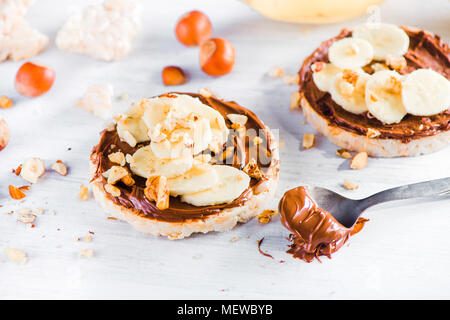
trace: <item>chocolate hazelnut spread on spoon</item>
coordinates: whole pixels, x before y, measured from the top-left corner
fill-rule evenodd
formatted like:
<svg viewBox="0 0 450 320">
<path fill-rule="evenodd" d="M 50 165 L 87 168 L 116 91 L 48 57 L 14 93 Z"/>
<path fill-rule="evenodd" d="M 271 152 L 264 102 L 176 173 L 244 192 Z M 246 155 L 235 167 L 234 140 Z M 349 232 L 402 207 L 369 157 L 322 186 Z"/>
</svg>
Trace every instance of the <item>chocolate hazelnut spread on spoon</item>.
<svg viewBox="0 0 450 320">
<path fill-rule="evenodd" d="M 288 252 L 294 256 L 307 262 L 311 262 L 316 258 L 320 261 L 318 256 L 326 256 L 330 258 L 332 254 L 341 248 L 351 236 L 360 231 L 364 225 L 368 220 L 360 217 L 353 227 L 348 228 L 339 223 L 328 211 L 321 209 L 308 193 L 306 187 L 297 187 L 286 192 L 283 196 L 279 203 L 280 218 L 283 225 L 293 233 L 288 237 L 292 243 Z"/>
</svg>

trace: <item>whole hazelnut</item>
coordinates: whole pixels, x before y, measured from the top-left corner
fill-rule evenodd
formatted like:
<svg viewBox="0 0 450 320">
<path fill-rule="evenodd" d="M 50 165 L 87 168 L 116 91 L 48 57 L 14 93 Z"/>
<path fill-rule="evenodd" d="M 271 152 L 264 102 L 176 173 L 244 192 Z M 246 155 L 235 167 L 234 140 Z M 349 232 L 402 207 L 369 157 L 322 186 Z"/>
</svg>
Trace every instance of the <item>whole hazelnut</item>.
<svg viewBox="0 0 450 320">
<path fill-rule="evenodd" d="M 187 80 L 186 74 L 185 73 L 180 67 L 174 66 L 168 66 L 164 67 L 161 74 L 163 83 L 167 86 L 178 85 L 184 84 Z"/>
<path fill-rule="evenodd" d="M 222 76 L 231 72 L 233 69 L 235 62 L 235 49 L 233 45 L 227 40 L 222 38 L 213 38 L 208 40 L 201 44 L 200 49 L 200 65 L 203 71 L 207 74 L 213 76 Z"/>
<path fill-rule="evenodd" d="M 47 66 L 40 64 L 29 62 L 25 62 L 19 69 L 16 75 L 15 82 L 15 86 L 17 90 L 21 95 L 29 97 L 36 97 L 41 95 L 49 91 L 53 84 L 55 77 L 55 73 L 53 69 Z"/>
<path fill-rule="evenodd" d="M 208 17 L 203 13 L 199 11 L 195 10 L 187 13 L 182 16 L 178 21 L 175 30 L 175 34 L 177 38 L 183 45 L 190 46 L 197 46 L 199 45 L 210 37 L 212 33 L 212 26 L 210 21 Z"/>
</svg>

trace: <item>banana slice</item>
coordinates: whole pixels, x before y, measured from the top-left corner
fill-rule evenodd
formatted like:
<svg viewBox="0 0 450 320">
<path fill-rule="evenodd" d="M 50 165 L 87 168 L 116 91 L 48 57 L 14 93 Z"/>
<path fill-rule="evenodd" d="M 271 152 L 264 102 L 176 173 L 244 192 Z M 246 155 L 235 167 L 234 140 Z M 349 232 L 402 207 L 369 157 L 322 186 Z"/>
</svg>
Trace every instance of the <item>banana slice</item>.
<svg viewBox="0 0 450 320">
<path fill-rule="evenodd" d="M 147 178 L 151 176 L 160 175 L 166 176 L 168 178 L 173 178 L 181 175 L 192 168 L 193 160 L 192 155 L 185 155 L 182 157 L 175 159 L 160 159 L 156 157 L 149 146 L 146 146 L 139 149 L 133 154 L 129 160 L 130 168 L 132 172 L 142 177 Z"/>
<path fill-rule="evenodd" d="M 182 139 L 176 142 L 171 142 L 170 140 L 166 139 L 159 142 L 152 141 L 150 144 L 150 147 L 155 157 L 161 159 L 176 159 L 182 157 L 189 156 L 193 157 L 193 141 L 188 137 L 184 138 L 186 139 Z"/>
<path fill-rule="evenodd" d="M 133 136 L 137 143 L 142 142 L 149 141 L 150 139 L 147 133 L 148 129 L 143 120 L 138 118 L 125 117 L 117 122 L 117 132 L 119 136 L 122 140 L 126 140 L 126 130 Z"/>
<path fill-rule="evenodd" d="M 322 62 L 318 62 L 313 64 L 311 68 L 313 72 L 313 80 L 316 86 L 322 91 L 328 92 L 331 86 L 333 81 L 338 73 L 342 72 L 342 69 L 335 66 L 329 63 Z"/>
<path fill-rule="evenodd" d="M 446 110 L 450 107 L 450 82 L 440 74 L 430 69 L 419 69 L 407 75 L 403 83 L 402 94 L 402 100 L 407 112 L 414 115 L 421 116 L 428 116 L 438 114 Z"/>
<path fill-rule="evenodd" d="M 389 55 L 394 56 L 403 56 L 407 51 L 409 47 L 409 38 L 405 31 L 395 25 L 375 23 L 367 23 L 355 27 L 352 34 L 354 38 L 363 39 L 369 42 L 373 48 L 374 58 L 378 60 L 385 60 Z"/>
<path fill-rule="evenodd" d="M 194 98 L 190 96 L 184 95 L 180 95 L 177 101 L 177 104 L 188 106 L 190 112 L 194 113 L 209 120 L 210 124 L 210 127 L 216 135 L 216 137 L 222 144 L 226 142 L 228 138 L 229 131 L 226 125 L 224 117 L 216 110 L 202 103 L 198 98 Z"/>
<path fill-rule="evenodd" d="M 348 70 L 345 70 L 336 76 L 330 88 L 330 93 L 333 100 L 348 112 L 359 114 L 366 112 L 368 110 L 365 101 L 365 86 L 366 82 L 370 76 L 364 72 Z"/>
<path fill-rule="evenodd" d="M 333 43 L 329 49 L 328 56 L 331 63 L 337 67 L 344 69 L 355 69 L 360 68 L 364 66 L 370 62 L 373 58 L 374 54 L 373 49 L 370 43 L 364 39 L 354 38 L 344 38 Z"/>
<path fill-rule="evenodd" d="M 182 175 L 168 180 L 168 185 L 169 191 L 171 196 L 176 196 L 195 193 L 208 189 L 214 186 L 218 181 L 218 176 L 216 171 L 212 165 L 196 161 L 195 160 L 191 169 Z"/>
<path fill-rule="evenodd" d="M 196 193 L 186 194 L 181 197 L 181 200 L 190 204 L 197 206 L 201 206 L 214 205 L 231 202 L 237 198 L 248 188 L 250 181 L 250 177 L 244 172 L 233 167 L 224 165 L 214 165 L 213 167 L 217 173 L 218 179 L 218 183 L 208 189 Z"/>
<path fill-rule="evenodd" d="M 402 101 L 402 92 L 401 77 L 396 71 L 384 70 L 374 73 L 366 82 L 365 96 L 366 104 L 369 111 L 372 115 L 385 124 L 399 123 L 407 113 Z"/>
</svg>

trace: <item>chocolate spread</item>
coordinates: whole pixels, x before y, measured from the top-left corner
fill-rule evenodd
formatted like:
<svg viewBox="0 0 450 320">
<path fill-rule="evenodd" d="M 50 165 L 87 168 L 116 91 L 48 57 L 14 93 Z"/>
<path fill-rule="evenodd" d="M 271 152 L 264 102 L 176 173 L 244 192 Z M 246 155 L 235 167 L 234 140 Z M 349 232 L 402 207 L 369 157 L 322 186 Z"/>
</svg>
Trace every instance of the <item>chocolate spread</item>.
<svg viewBox="0 0 450 320">
<path fill-rule="evenodd" d="M 120 197 L 112 197 L 109 193 L 105 194 L 115 203 L 130 209 L 135 209 L 138 215 L 162 221 L 179 222 L 190 220 L 204 219 L 210 215 L 219 213 L 223 209 L 241 206 L 252 196 L 257 186 L 263 183 L 268 178 L 251 179 L 249 187 L 236 199 L 229 203 L 219 205 L 199 207 L 182 202 L 178 197 L 170 197 L 169 209 L 159 210 L 153 202 L 148 200 L 144 195 L 145 183 L 146 179 L 133 174 L 135 185 L 127 186 L 120 182 L 115 185 L 122 191 Z M 133 147 L 120 140 L 116 130 L 110 131 L 104 130 L 101 134 L 100 143 L 92 149 L 91 160 L 96 166 L 96 170 L 93 180 L 100 179 L 103 186 L 107 183 L 102 174 L 114 165 L 108 158 L 109 154 L 120 151 L 126 154 L 133 154 L 141 147 L 149 144 L 149 142 L 139 144 Z M 213 97 L 207 98 L 200 95 L 188 93 L 191 96 L 199 98 L 201 102 L 219 111 L 226 120 L 226 124 L 230 128 L 231 122 L 227 119 L 226 114 L 236 113 L 246 115 L 248 119 L 246 125 L 246 129 L 265 130 L 264 124 L 257 118 L 255 114 L 233 102 L 226 102 Z M 237 150 L 233 158 L 233 163 L 229 165 L 242 169 L 249 160 L 247 156 L 250 148 L 254 147 L 251 143 L 235 135 L 230 135 L 229 141 L 223 145 L 225 149 L 227 145 L 233 144 Z M 257 161 L 262 171 L 272 170 L 275 160 L 269 152 L 267 158 L 263 159 L 258 157 Z M 268 134 L 259 134 L 265 142 L 261 144 L 270 149 L 273 142 Z"/>
<path fill-rule="evenodd" d="M 330 125 L 336 126 L 361 135 L 367 135 L 368 127 L 377 130 L 381 133 L 377 138 L 384 139 L 398 139 L 406 143 L 414 139 L 433 135 L 450 130 L 450 110 L 431 116 L 424 117 L 407 114 L 400 123 L 387 125 L 372 117 L 367 113 L 359 115 L 348 112 L 332 100 L 330 94 L 319 90 L 312 79 L 311 65 L 317 62 L 328 62 L 328 49 L 337 40 L 351 36 L 352 32 L 344 28 L 338 36 L 322 43 L 304 62 L 299 72 L 300 86 L 300 91 L 315 111 L 328 120 Z M 407 62 L 407 66 L 398 72 L 402 74 L 407 74 L 419 68 L 430 68 L 439 73 L 450 80 L 450 51 L 448 45 L 442 41 L 440 37 L 421 30 L 413 30 L 402 26 L 410 39 L 410 47 L 404 56 Z"/>
<path fill-rule="evenodd" d="M 320 208 L 308 193 L 306 187 L 297 187 L 286 192 L 283 196 L 279 203 L 280 218 L 283 225 L 292 233 L 289 238 L 292 243 L 288 252 L 294 256 L 307 262 L 312 262 L 316 257 L 320 262 L 319 257 L 323 255 L 331 258 L 331 254 L 340 249 L 346 242 L 350 236 L 360 231 L 364 225 L 368 220 L 360 217 L 352 228 L 346 228 L 341 224 L 328 212 Z"/>
</svg>

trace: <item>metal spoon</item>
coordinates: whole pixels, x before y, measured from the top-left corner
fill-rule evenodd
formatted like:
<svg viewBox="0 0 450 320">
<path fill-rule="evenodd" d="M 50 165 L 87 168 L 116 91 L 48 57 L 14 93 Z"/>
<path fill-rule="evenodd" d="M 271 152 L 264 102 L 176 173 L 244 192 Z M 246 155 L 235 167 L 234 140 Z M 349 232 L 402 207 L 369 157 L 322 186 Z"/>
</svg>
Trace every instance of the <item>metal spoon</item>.
<svg viewBox="0 0 450 320">
<path fill-rule="evenodd" d="M 358 200 L 354 200 L 346 198 L 332 191 L 318 187 L 309 187 L 308 190 L 312 198 L 317 202 L 318 206 L 332 214 L 340 223 L 346 227 L 350 227 L 354 225 L 360 215 L 368 208 L 374 205 L 390 201 L 435 196 L 450 195 L 450 177 L 446 178 L 434 180 L 397 187 L 380 192 L 366 198 Z"/>
</svg>

